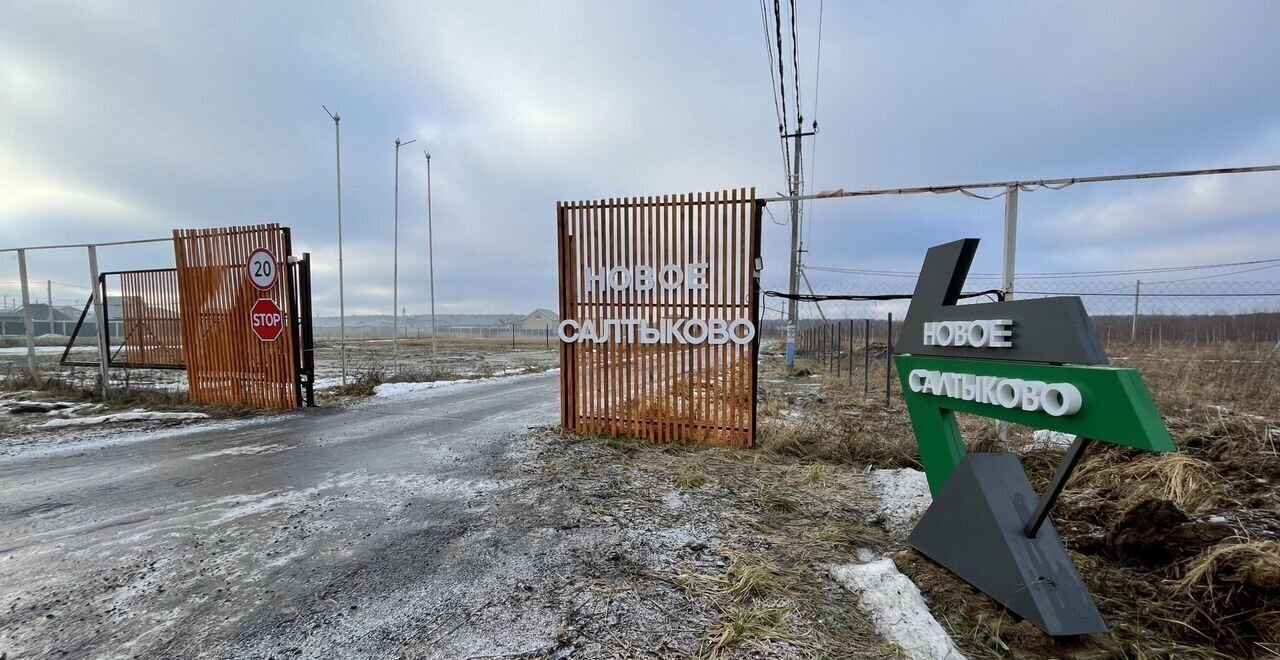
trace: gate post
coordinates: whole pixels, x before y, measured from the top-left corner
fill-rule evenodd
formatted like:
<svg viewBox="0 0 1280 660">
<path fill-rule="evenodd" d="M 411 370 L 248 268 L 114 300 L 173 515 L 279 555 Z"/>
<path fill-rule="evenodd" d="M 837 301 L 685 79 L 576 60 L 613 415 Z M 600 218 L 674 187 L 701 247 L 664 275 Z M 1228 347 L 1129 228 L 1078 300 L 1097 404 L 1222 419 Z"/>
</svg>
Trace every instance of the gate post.
<svg viewBox="0 0 1280 660">
<path fill-rule="evenodd" d="M 92 299 L 94 308 L 96 331 L 99 353 L 99 363 L 101 387 L 101 395 L 104 399 L 108 396 L 109 384 L 109 372 L 108 361 L 110 348 L 106 340 L 105 311 L 103 306 L 107 303 L 105 299 L 105 288 L 100 282 L 96 250 L 95 244 L 87 246 L 91 280 Z"/>
<path fill-rule="evenodd" d="M 37 368 L 37 363 L 34 334 L 34 323 L 31 311 L 28 278 L 25 249 L 19 249 L 17 252 L 25 327 L 25 331 L 27 346 L 28 369 L 34 384 L 39 385 L 39 376 Z"/>
</svg>

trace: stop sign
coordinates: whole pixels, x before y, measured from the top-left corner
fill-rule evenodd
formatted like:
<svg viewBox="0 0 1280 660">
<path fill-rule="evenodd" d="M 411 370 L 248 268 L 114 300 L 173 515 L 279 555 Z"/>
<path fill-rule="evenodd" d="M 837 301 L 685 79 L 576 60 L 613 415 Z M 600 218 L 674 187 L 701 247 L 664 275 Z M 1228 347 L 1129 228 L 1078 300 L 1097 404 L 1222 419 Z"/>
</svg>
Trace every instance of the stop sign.
<svg viewBox="0 0 1280 660">
<path fill-rule="evenodd" d="M 283 314 L 279 305 L 273 300 L 264 298 L 256 301 L 250 311 L 251 328 L 261 341 L 267 342 L 274 341 L 282 334 L 284 327 Z"/>
</svg>

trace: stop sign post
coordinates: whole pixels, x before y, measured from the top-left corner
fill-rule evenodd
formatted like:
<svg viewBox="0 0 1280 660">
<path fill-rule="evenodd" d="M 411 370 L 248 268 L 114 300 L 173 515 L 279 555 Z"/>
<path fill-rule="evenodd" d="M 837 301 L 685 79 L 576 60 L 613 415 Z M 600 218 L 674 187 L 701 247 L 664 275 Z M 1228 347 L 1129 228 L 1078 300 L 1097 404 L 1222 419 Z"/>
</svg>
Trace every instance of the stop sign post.
<svg viewBox="0 0 1280 660">
<path fill-rule="evenodd" d="M 256 301 L 250 311 L 251 328 L 260 340 L 264 342 L 271 342 L 277 340 L 284 330 L 284 320 L 282 311 L 279 305 L 272 299 L 264 298 Z"/>
</svg>

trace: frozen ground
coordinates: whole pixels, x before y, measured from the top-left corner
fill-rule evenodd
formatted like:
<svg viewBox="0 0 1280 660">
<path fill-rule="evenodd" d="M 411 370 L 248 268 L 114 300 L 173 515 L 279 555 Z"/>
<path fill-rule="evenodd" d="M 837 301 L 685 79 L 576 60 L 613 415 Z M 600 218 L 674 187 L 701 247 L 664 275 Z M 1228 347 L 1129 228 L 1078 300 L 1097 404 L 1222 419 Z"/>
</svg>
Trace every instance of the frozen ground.
<svg viewBox="0 0 1280 660">
<path fill-rule="evenodd" d="M 435 359 L 436 373 L 464 377 L 482 377 L 550 368 L 558 364 L 559 355 L 555 342 L 548 347 L 545 341 L 521 339 L 513 348 L 510 340 L 450 338 L 442 337 L 437 343 Z M 429 339 L 404 339 L 396 353 L 390 340 L 348 341 L 347 346 L 347 375 L 350 382 L 371 371 L 389 380 L 398 370 L 402 378 L 410 380 L 427 380 L 432 374 L 432 347 Z M 186 390 L 186 372 L 179 370 L 129 369 L 112 368 L 111 373 L 112 386 L 117 389 L 134 388 L 181 392 Z M 95 386 L 98 373 L 97 367 L 66 367 L 58 365 L 63 346 L 38 346 L 37 350 L 38 366 L 42 374 L 58 376 L 70 384 L 81 387 Z M 342 354 L 336 341 L 318 341 L 315 353 L 317 390 L 336 387 L 342 384 Z M 0 380 L 25 373 L 27 368 L 26 347 L 0 347 Z M 74 349 L 74 359 L 90 361 L 96 358 L 96 348 L 77 345 Z"/>
<path fill-rule="evenodd" d="M 255 658 L 684 657 L 711 649 L 726 616 L 744 606 L 690 585 L 715 585 L 733 575 L 735 556 L 761 557 L 820 593 L 823 610 L 792 594 L 761 602 L 781 608 L 801 641 L 746 639 L 723 650 L 726 657 L 807 657 L 810 640 L 849 640 L 842 654 L 852 657 L 900 657 L 903 652 L 874 634 L 862 604 L 865 596 L 785 545 L 798 528 L 820 533 L 821 548 L 831 543 L 830 533 L 881 516 L 866 474 L 813 472 L 831 497 L 782 516 L 757 493 L 763 468 L 719 453 L 636 454 L 635 447 L 569 440 L 529 428 L 557 421 L 556 374 L 539 374 L 407 390 L 343 406 L 246 420 L 221 420 L 140 433 L 93 434 L 73 444 L 19 446 L 0 462 L 0 657 L 169 658 Z M 684 487 L 666 458 L 707 470 L 706 483 Z"/>
</svg>

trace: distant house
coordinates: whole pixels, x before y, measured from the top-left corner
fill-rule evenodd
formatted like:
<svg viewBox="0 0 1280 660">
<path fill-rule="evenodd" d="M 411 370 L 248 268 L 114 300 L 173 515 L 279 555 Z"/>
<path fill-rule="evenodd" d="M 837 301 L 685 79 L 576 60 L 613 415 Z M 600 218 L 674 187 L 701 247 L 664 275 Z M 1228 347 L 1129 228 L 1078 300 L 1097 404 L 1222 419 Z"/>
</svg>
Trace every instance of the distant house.
<svg viewBox="0 0 1280 660">
<path fill-rule="evenodd" d="M 540 308 L 535 310 L 516 323 L 519 330 L 527 331 L 543 331 L 555 328 L 559 321 L 558 315 L 551 311 L 544 308 Z"/>
<path fill-rule="evenodd" d="M 31 303 L 31 312 L 34 336 L 52 335 L 71 336 L 82 310 L 71 307 L 51 306 L 41 303 Z M 0 336 L 9 337 L 24 337 L 26 333 L 25 315 L 22 307 L 0 312 Z M 107 312 L 110 320 L 109 328 L 113 337 L 118 337 L 124 328 L 120 318 L 121 305 L 119 299 L 109 299 Z M 81 337 L 94 338 L 96 331 L 96 323 L 91 311 L 79 333 Z"/>
</svg>

